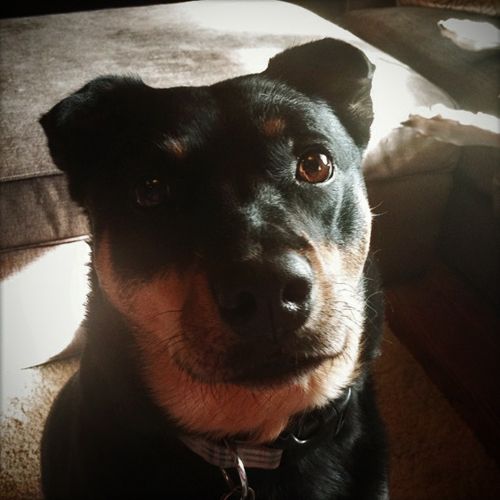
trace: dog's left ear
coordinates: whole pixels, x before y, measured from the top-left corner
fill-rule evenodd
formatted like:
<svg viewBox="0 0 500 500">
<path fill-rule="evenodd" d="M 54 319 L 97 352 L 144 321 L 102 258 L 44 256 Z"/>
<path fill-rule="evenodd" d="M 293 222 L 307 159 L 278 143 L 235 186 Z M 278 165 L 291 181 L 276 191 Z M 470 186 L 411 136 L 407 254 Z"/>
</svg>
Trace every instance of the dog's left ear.
<svg viewBox="0 0 500 500">
<path fill-rule="evenodd" d="M 273 57 L 263 74 L 272 79 L 281 81 L 309 96 L 322 98 L 332 107 L 359 147 L 364 148 L 368 142 L 370 126 L 373 119 L 373 109 L 370 95 L 372 75 L 375 67 L 359 49 L 343 41 L 328 38 L 291 48 Z"/>
<path fill-rule="evenodd" d="M 99 171 L 105 171 L 115 162 L 117 157 L 125 158 L 130 150 L 137 130 L 141 130 L 143 121 L 141 117 L 147 113 L 147 107 L 151 101 L 151 89 L 136 77 L 107 75 L 99 77 L 89 82 L 79 90 L 62 100 L 40 118 L 40 123 L 46 135 L 50 152 L 55 165 L 68 175 L 70 195 L 77 203 L 84 204 L 85 194 L 90 179 Z"/>
</svg>

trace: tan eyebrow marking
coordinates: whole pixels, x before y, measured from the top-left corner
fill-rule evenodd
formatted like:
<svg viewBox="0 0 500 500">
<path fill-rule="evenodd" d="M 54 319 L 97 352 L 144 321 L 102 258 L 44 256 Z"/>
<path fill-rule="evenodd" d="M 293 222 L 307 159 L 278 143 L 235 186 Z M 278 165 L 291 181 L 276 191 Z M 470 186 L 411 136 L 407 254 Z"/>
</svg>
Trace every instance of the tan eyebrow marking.
<svg viewBox="0 0 500 500">
<path fill-rule="evenodd" d="M 185 157 L 187 153 L 187 147 L 186 143 L 184 139 L 179 137 L 168 137 L 163 141 L 163 146 L 166 150 L 166 151 L 170 153 L 177 158 L 181 159 Z"/>
<path fill-rule="evenodd" d="M 271 137 L 275 137 L 283 133 L 285 129 L 286 124 L 284 119 L 280 117 L 275 117 L 267 119 L 263 122 L 262 126 L 262 130 L 266 136 Z"/>
</svg>

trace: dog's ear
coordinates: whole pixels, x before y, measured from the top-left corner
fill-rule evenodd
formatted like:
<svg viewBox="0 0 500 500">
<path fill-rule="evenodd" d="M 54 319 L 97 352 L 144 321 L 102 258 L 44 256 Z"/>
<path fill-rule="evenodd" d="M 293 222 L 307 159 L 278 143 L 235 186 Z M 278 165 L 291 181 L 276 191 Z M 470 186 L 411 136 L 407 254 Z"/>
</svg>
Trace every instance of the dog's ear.
<svg viewBox="0 0 500 500">
<path fill-rule="evenodd" d="M 106 165 L 121 147 L 116 141 L 126 142 L 123 128 L 127 126 L 127 114 L 141 92 L 147 87 L 141 80 L 131 77 L 103 76 L 91 81 L 75 93 L 64 99 L 39 119 L 48 140 L 48 145 L 53 161 L 59 169 L 66 172 L 69 180 L 70 195 L 79 203 L 83 204 L 85 188 L 89 180 L 98 169 Z"/>
<path fill-rule="evenodd" d="M 309 96 L 322 98 L 332 107 L 359 147 L 365 147 L 369 139 L 369 131 L 373 116 L 372 102 L 370 97 L 371 83 L 374 66 L 359 49 L 343 41 L 328 38 L 291 48 L 273 57 L 263 74 L 272 79 L 281 81 Z"/>
</svg>

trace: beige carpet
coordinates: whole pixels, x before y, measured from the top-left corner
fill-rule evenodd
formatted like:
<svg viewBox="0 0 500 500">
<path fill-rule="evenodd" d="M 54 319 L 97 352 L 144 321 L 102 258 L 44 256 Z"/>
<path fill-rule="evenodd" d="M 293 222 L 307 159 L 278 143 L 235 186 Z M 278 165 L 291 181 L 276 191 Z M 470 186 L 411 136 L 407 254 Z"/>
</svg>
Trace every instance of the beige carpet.
<svg viewBox="0 0 500 500">
<path fill-rule="evenodd" d="M 380 405 L 389 431 L 391 442 L 391 498 L 398 500 L 428 499 L 437 500 L 484 500 L 500 498 L 500 474 L 494 463 L 485 454 L 481 446 L 401 343 L 386 329 L 382 358 L 376 363 Z M 38 442 L 42 426 L 50 401 L 58 387 L 76 367 L 76 362 L 54 364 L 48 367 L 26 370 L 19 376 L 25 379 L 18 398 L 12 399 L 1 420 L 2 447 L 0 453 L 0 499 L 31 499 L 40 498 L 38 486 Z"/>
<path fill-rule="evenodd" d="M 58 390 L 77 367 L 78 363 L 75 361 L 55 363 L 46 367 L 23 370 L 19 375 L 22 382 L 19 386 L 19 397 L 12 398 L 9 405 L 4 411 L 0 421 L 0 431 L 2 445 L 0 449 L 0 499 L 5 500 L 36 499 L 41 498 L 39 486 L 39 442 L 44 422 L 52 401 Z"/>
</svg>

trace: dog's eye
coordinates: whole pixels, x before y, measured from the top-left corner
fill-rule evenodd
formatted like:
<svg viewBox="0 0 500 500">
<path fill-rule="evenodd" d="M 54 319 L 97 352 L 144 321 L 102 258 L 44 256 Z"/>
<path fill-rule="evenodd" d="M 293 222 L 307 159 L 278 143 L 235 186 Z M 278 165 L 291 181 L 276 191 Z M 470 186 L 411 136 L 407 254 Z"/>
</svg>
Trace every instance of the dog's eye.
<svg viewBox="0 0 500 500">
<path fill-rule="evenodd" d="M 168 186 L 158 178 L 152 178 L 141 181 L 135 188 L 135 194 L 136 202 L 139 206 L 148 208 L 157 206 L 163 203 L 167 200 L 169 193 Z"/>
<path fill-rule="evenodd" d="M 322 151 L 310 150 L 298 157 L 297 165 L 296 177 L 299 181 L 316 184 L 325 182 L 332 178 L 334 171 L 334 166 L 330 157 Z"/>
</svg>

